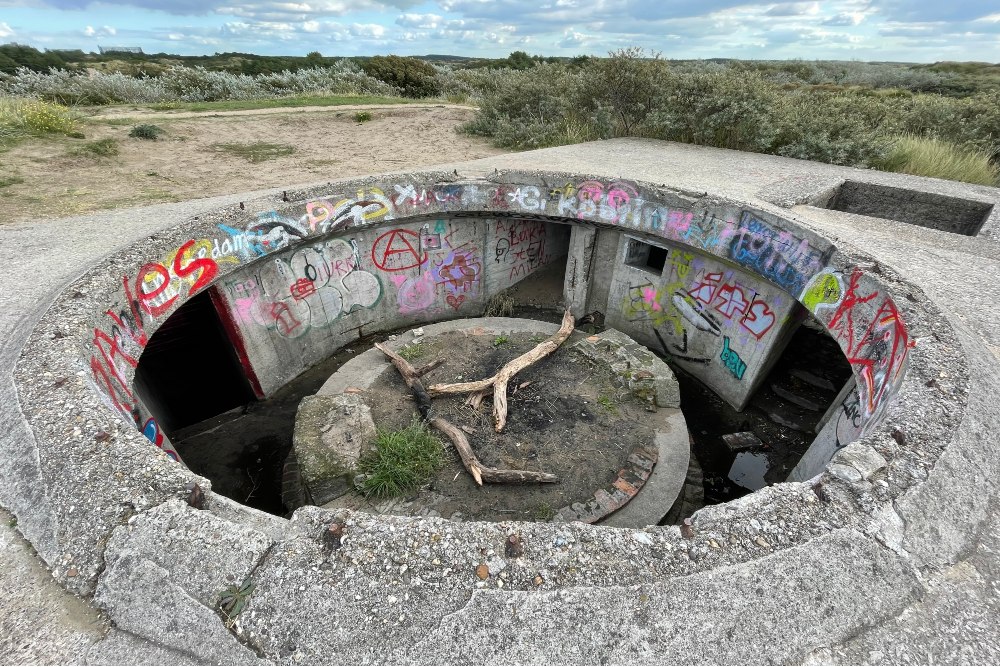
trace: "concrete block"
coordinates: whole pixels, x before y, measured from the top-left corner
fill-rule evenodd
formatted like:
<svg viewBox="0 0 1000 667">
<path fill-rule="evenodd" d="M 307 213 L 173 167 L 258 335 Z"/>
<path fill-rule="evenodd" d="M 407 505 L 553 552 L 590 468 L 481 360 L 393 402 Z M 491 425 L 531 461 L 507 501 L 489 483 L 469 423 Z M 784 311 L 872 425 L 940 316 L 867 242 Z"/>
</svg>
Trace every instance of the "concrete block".
<svg viewBox="0 0 1000 667">
<path fill-rule="evenodd" d="M 157 566 L 165 569 L 173 580 L 181 583 L 186 593 L 203 605 L 214 607 L 222 590 L 230 586 L 242 583 L 258 563 L 273 542 L 268 536 L 247 526 L 226 521 L 209 512 L 194 509 L 175 498 L 133 518 L 132 522 L 115 530 L 108 543 L 106 557 L 110 562 L 127 553 L 140 553 Z"/>
<path fill-rule="evenodd" d="M 308 488 L 316 504 L 324 504 L 346 493 L 352 486 L 358 462 L 362 455 L 372 447 L 376 436 L 376 429 L 371 416 L 371 410 L 357 394 L 344 394 L 337 396 L 308 396 L 302 400 L 297 414 L 293 436 L 293 447 L 299 463 L 302 481 Z"/>
<path fill-rule="evenodd" d="M 169 572 L 142 555 L 128 552 L 111 562 L 99 581 L 94 601 L 107 612 L 118 628 L 148 640 L 194 656 L 198 661 L 211 664 L 263 664 L 251 650 L 241 644 L 230 632 L 219 615 L 190 595 L 173 580 Z"/>
</svg>

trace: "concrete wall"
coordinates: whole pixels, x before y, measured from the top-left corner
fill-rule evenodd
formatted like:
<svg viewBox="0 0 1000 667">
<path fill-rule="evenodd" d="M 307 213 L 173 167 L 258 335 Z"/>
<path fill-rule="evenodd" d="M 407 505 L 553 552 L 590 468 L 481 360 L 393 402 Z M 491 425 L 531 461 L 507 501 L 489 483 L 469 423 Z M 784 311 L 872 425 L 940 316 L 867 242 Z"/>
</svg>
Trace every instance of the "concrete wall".
<svg viewBox="0 0 1000 667">
<path fill-rule="evenodd" d="M 555 173 L 506 172 L 463 180 L 450 172 L 370 178 L 292 195 L 294 201 L 272 210 L 226 209 L 188 224 L 184 241 L 151 239 L 122 257 L 121 273 L 107 275 L 102 310 L 94 316 L 93 336 L 82 342 L 89 380 L 107 404 L 142 431 L 149 418 L 133 386 L 134 371 L 147 339 L 185 299 L 218 282 L 240 331 L 258 356 L 249 365 L 265 369 L 268 392 L 360 333 L 473 312 L 486 296 L 531 271 L 532 235 L 499 227 L 511 218 L 529 224 L 571 223 L 601 230 L 593 244 L 582 237 L 573 245 L 586 251 L 569 264 L 589 263 L 589 300 L 605 304 L 608 314 L 625 313 L 625 291 L 612 298 L 612 286 L 627 283 L 632 269 L 620 268 L 621 281 L 607 281 L 624 258 L 620 233 L 653 242 L 701 261 L 705 272 L 687 270 L 688 291 L 704 296 L 704 311 L 720 313 L 716 350 L 695 340 L 712 365 L 718 389 L 738 405 L 749 391 L 731 389 L 755 372 L 763 373 L 777 348 L 784 303 L 798 300 L 826 326 L 843 349 L 858 379 L 859 403 L 866 429 L 878 422 L 904 378 L 911 335 L 878 273 L 838 257 L 831 243 L 778 213 L 715 197 L 650 184 Z M 750 299 L 742 318 L 734 306 L 730 318 L 722 317 L 723 295 L 735 296 L 735 286 L 764 295 L 759 307 Z M 773 316 L 776 322 L 762 336 L 777 339 L 759 351 L 743 345 L 757 338 L 753 329 Z M 654 293 L 677 279 L 665 267 L 658 285 L 648 281 L 661 308 L 677 303 Z M 440 237 L 441 248 L 424 245 L 420 232 L 426 223 L 428 235 Z M 684 333 L 672 340 L 684 350 Z M 546 255 L 562 252 L 546 245 Z"/>
<path fill-rule="evenodd" d="M 702 381 L 736 409 L 741 411 L 779 357 L 805 312 L 792 297 L 760 276 L 739 268 L 730 263 L 681 245 L 602 230 L 601 235 L 617 237 L 617 246 L 612 262 L 602 268 L 610 278 L 606 308 L 608 325 L 622 331 L 651 348 L 667 355 L 681 367 Z M 614 240 L 608 240 L 601 246 L 610 247 Z"/>
<path fill-rule="evenodd" d="M 859 394 L 855 379 L 852 377 L 844 386 L 819 423 L 817 435 L 806 452 L 786 479 L 791 482 L 803 482 L 820 474 L 836 452 L 860 437 L 864 426 Z"/>
<path fill-rule="evenodd" d="M 384 225 L 333 238 L 325 238 L 280 253 L 228 275 L 219 284 L 221 294 L 242 339 L 249 360 L 264 395 L 269 395 L 295 376 L 366 333 L 398 328 L 416 323 L 481 315 L 490 296 L 520 281 L 567 252 L 569 228 L 539 221 L 497 218 L 455 218 L 396 225 Z"/>
</svg>

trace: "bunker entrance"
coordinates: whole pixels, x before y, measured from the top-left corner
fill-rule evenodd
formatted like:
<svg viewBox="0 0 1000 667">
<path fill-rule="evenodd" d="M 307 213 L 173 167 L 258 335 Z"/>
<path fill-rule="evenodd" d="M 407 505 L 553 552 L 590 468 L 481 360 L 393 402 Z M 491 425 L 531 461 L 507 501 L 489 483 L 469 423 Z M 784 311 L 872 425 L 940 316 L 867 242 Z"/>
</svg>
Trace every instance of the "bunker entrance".
<svg viewBox="0 0 1000 667">
<path fill-rule="evenodd" d="M 851 381 L 852 371 L 837 343 L 815 320 L 808 319 L 796 331 L 787 347 L 744 410 L 736 411 L 696 378 L 680 369 L 674 368 L 680 384 L 682 405 L 692 440 L 692 468 L 689 472 L 689 495 L 695 495 L 700 485 L 704 493 L 704 504 L 715 504 L 735 499 L 767 485 L 786 481 L 800 460 L 816 440 L 841 389 Z"/>
<path fill-rule="evenodd" d="M 146 406 L 156 414 L 161 427 L 170 438 L 179 430 L 252 401 L 255 397 L 230 339 L 225 332 L 211 297 L 211 291 L 206 291 L 191 298 L 178 308 L 150 338 L 140 358 L 135 377 L 136 387 Z M 197 360 L 197 367 L 192 368 L 192 360 Z"/>
</svg>

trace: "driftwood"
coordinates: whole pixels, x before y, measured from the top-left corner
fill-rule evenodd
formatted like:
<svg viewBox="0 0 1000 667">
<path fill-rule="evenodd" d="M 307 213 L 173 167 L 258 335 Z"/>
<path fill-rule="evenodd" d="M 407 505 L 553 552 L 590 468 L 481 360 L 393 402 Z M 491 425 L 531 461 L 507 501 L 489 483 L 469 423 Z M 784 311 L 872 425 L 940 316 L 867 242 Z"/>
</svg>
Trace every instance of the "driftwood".
<svg viewBox="0 0 1000 667">
<path fill-rule="evenodd" d="M 477 407 L 488 392 L 492 390 L 494 407 L 494 426 L 497 433 L 501 432 L 507 421 L 507 384 L 516 374 L 555 351 L 569 336 L 574 331 L 574 318 L 568 308 L 564 314 L 560 329 L 552 336 L 524 354 L 508 362 L 492 377 L 472 382 L 431 385 L 427 390 L 431 396 L 470 393 L 468 404 Z"/>
<path fill-rule="evenodd" d="M 431 398 L 419 377 L 430 370 L 429 366 L 435 367 L 441 364 L 435 363 L 416 369 L 397 353 L 380 343 L 375 343 L 375 347 L 383 352 L 394 364 L 413 394 L 421 417 L 429 424 L 443 433 L 451 440 L 466 468 L 480 487 L 484 482 L 495 483 L 553 483 L 559 481 L 556 476 L 548 473 L 540 472 L 499 469 L 484 466 L 475 455 L 464 433 L 444 418 L 431 414 Z"/>
</svg>

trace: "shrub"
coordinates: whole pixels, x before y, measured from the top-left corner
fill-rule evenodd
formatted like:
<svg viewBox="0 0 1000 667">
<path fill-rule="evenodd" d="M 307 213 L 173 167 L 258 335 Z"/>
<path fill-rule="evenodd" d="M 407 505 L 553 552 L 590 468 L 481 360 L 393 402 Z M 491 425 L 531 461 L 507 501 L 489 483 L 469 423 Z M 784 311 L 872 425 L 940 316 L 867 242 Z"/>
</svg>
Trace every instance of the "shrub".
<svg viewBox="0 0 1000 667">
<path fill-rule="evenodd" d="M 875 166 L 883 170 L 992 186 L 1000 185 L 1000 173 L 996 167 L 990 163 L 989 156 L 979 150 L 964 148 L 949 142 L 933 138 L 904 135 L 897 139 L 884 159 L 880 160 Z"/>
<path fill-rule="evenodd" d="M 75 131 L 77 116 L 65 106 L 37 100 L 27 100 L 0 96 L 0 140 L 15 140 L 25 136 L 51 134 L 68 134 Z"/>
<path fill-rule="evenodd" d="M 414 58 L 406 58 L 394 55 L 387 56 L 375 56 L 367 59 L 360 65 L 365 73 L 400 90 L 404 96 L 413 98 L 428 97 L 440 94 L 440 87 L 436 79 L 437 71 L 431 64 Z"/>
<path fill-rule="evenodd" d="M 133 127 L 129 133 L 129 137 L 155 141 L 165 131 L 157 125 L 151 124 L 141 124 Z"/>
<path fill-rule="evenodd" d="M 19 68 L 14 75 L 0 79 L 0 93 L 18 97 L 34 97 L 66 104 L 100 105 L 107 104 L 165 104 L 184 102 L 261 99 L 286 95 L 308 93 L 383 95 L 391 96 L 400 94 L 397 89 L 364 73 L 350 61 L 342 60 L 329 67 L 316 67 L 270 74 L 251 75 L 209 70 L 202 67 L 171 66 L 157 76 L 131 76 L 118 72 L 93 72 L 89 74 L 52 68 L 48 73 L 34 72 L 26 68 Z"/>
<path fill-rule="evenodd" d="M 591 60 L 583 69 L 584 83 L 578 103 L 593 111 L 604 109 L 614 117 L 615 124 L 614 135 L 619 136 L 635 136 L 643 125 L 648 114 L 656 108 L 668 74 L 668 66 L 660 57 L 660 53 L 652 53 L 649 58 L 641 48 L 634 47 L 611 52 L 608 58 Z"/>
<path fill-rule="evenodd" d="M 406 428 L 399 431 L 379 431 L 373 448 L 360 459 L 358 469 L 364 476 L 361 488 L 365 495 L 380 498 L 394 497 L 413 490 L 428 481 L 443 463 L 443 447 L 441 441 L 432 435 L 421 422 L 415 420 Z"/>
<path fill-rule="evenodd" d="M 372 114 L 367 111 L 359 111 L 354 114 L 353 118 L 356 122 L 360 124 L 372 120 Z"/>
</svg>

